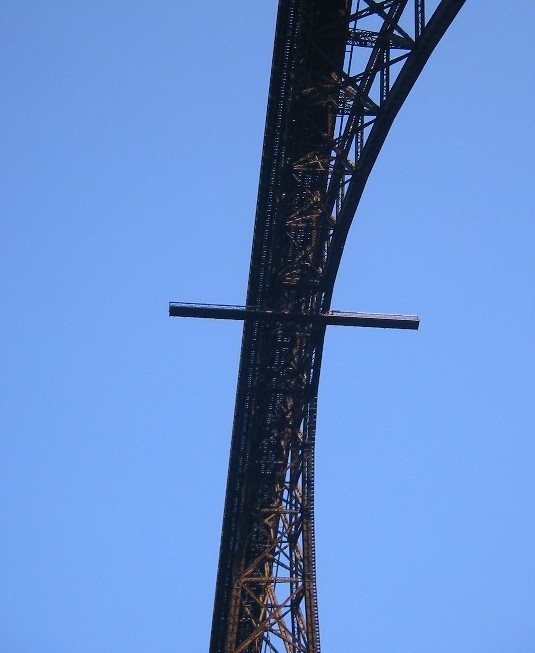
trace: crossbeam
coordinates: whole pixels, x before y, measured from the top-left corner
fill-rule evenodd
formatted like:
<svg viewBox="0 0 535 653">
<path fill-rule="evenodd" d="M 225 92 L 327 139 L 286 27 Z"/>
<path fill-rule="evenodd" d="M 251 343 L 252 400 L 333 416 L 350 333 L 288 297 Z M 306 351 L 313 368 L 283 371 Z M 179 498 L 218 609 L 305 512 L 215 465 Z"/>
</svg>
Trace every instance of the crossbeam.
<svg viewBox="0 0 535 653">
<path fill-rule="evenodd" d="M 354 326 L 399 329 L 417 330 L 419 326 L 419 317 L 412 315 L 384 314 L 372 313 L 331 311 L 320 314 L 308 314 L 262 310 L 251 307 L 228 305 L 187 303 L 169 302 L 169 315 L 173 317 L 185 317 L 256 321 L 275 323 L 289 322 L 297 324 Z"/>
</svg>

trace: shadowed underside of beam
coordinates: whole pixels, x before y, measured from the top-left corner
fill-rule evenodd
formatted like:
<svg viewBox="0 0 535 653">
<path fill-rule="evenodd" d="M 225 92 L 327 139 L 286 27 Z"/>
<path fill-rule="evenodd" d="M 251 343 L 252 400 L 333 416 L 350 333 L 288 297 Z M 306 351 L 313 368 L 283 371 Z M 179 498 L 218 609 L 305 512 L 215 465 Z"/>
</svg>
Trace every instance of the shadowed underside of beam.
<svg viewBox="0 0 535 653">
<path fill-rule="evenodd" d="M 185 317 L 256 321 L 267 323 L 285 323 L 319 325 L 325 326 L 330 325 L 384 328 L 417 330 L 419 326 L 419 317 L 412 315 L 384 314 L 372 313 L 331 311 L 321 314 L 308 314 L 284 313 L 272 311 L 264 311 L 241 306 L 206 304 L 184 303 L 172 302 L 169 306 L 169 315 L 173 317 Z"/>
</svg>

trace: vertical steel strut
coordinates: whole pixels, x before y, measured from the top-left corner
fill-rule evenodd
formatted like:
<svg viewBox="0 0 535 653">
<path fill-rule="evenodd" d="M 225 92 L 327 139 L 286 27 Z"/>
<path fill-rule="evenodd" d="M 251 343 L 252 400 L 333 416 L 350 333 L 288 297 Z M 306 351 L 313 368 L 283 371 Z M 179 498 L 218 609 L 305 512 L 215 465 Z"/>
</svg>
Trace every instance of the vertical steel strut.
<svg viewBox="0 0 535 653">
<path fill-rule="evenodd" d="M 348 230 L 369 174 L 393 120 L 435 46 L 465 1 L 441 0 L 426 24 L 424 0 L 280 0 L 278 13 L 246 306 L 251 311 L 316 316 L 329 312 L 333 286 Z M 315 566 L 314 525 L 314 447 L 317 396 L 325 323 L 311 317 L 310 321 L 248 319 L 244 325 L 210 647 L 210 653 L 320 653 Z"/>
</svg>

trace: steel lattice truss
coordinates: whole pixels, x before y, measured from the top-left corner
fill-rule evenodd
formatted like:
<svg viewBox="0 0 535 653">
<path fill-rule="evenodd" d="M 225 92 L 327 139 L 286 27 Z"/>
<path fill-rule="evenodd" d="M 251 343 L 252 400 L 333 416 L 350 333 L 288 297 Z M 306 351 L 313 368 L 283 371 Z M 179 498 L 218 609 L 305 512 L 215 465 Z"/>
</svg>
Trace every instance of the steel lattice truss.
<svg viewBox="0 0 535 653">
<path fill-rule="evenodd" d="M 394 118 L 432 51 L 465 1 L 447 0 L 435 2 L 432 15 L 424 0 L 360 0 L 280 0 L 278 15 L 246 308 L 255 310 L 315 315 L 329 311 L 333 286 L 348 231 L 369 174 Z M 244 327 L 210 649 L 210 653 L 318 653 L 320 649 L 315 574 L 314 519 L 314 446 L 317 392 L 325 327 L 313 320 L 300 323 L 248 320 Z"/>
</svg>

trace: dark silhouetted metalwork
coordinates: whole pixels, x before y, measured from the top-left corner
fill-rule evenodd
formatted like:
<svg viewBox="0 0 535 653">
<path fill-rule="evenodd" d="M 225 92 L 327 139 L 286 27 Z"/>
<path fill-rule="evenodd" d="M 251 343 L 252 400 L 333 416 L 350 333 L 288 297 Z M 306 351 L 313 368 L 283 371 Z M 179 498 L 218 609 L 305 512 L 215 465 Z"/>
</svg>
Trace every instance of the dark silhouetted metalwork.
<svg viewBox="0 0 535 653">
<path fill-rule="evenodd" d="M 322 314 L 309 314 L 283 313 L 271 311 L 263 311 L 240 306 L 214 305 L 171 302 L 169 308 L 169 315 L 175 317 L 188 317 L 256 321 L 273 324 L 280 323 L 351 326 L 402 329 L 418 330 L 419 320 L 418 316 L 389 314 L 363 313 L 332 311 Z"/>
<path fill-rule="evenodd" d="M 430 55 L 465 1 L 445 0 L 433 3 L 422 0 L 280 0 L 279 4 L 246 306 L 240 309 L 244 325 L 211 638 L 210 653 L 320 653 L 315 567 L 314 522 L 314 449 L 317 393 L 324 335 L 328 319 L 334 283 L 348 231 L 368 177 L 394 119 Z"/>
</svg>

